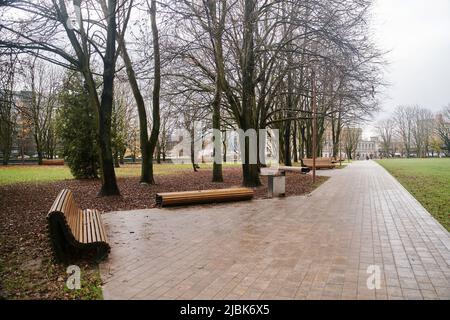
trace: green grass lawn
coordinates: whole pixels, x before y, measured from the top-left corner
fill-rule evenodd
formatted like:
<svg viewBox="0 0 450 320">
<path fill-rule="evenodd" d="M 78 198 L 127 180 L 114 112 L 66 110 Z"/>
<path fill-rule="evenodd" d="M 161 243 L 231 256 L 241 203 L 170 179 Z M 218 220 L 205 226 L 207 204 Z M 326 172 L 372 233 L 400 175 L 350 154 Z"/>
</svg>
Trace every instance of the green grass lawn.
<svg viewBox="0 0 450 320">
<path fill-rule="evenodd" d="M 376 160 L 385 168 L 418 200 L 446 229 L 450 231 L 450 158 L 443 158 L 439 159 L 390 159 Z"/>
<path fill-rule="evenodd" d="M 10 184 L 24 182 L 30 182 L 34 183 L 39 182 L 48 182 L 67 179 L 73 179 L 70 170 L 67 166 L 49 166 L 27 165 L 11 165 L 9 166 L 0 166 L 0 185 Z M 154 164 L 154 171 L 155 175 L 165 175 L 185 170 L 192 170 L 192 164 Z M 115 169 L 118 177 L 122 177 L 139 176 L 141 168 L 140 164 L 127 164 Z M 206 164 L 200 164 L 200 168 L 212 168 L 211 162 Z M 224 163 L 223 166 L 228 167 L 239 166 L 239 164 L 229 163 Z"/>
</svg>

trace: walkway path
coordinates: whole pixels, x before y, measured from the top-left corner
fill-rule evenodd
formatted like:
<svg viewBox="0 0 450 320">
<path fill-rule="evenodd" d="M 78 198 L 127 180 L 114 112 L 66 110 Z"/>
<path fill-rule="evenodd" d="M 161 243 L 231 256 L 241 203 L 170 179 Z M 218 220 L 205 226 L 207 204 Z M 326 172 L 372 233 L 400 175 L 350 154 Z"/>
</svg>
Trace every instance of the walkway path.
<svg viewBox="0 0 450 320">
<path fill-rule="evenodd" d="M 380 166 L 372 161 L 353 162 L 346 169 L 318 172 L 332 177 L 309 196 L 293 197 L 209 206 L 194 206 L 187 208 L 141 210 L 107 213 L 104 217 L 112 246 L 110 257 L 101 266 L 101 273 L 104 283 L 104 299 L 260 299 L 438 299 L 450 299 L 450 234 L 391 176 Z M 370 290 L 367 286 L 367 268 L 371 265 L 379 266 L 381 273 L 380 289 Z"/>
</svg>

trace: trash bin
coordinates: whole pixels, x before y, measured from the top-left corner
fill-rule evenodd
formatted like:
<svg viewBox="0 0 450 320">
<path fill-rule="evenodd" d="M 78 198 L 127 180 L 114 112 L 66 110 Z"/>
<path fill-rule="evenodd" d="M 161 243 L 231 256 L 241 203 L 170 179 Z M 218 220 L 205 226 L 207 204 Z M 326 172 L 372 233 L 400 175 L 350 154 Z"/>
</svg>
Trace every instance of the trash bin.
<svg viewBox="0 0 450 320">
<path fill-rule="evenodd" d="M 271 198 L 275 196 L 285 196 L 285 172 L 283 171 L 279 171 L 279 172 L 273 175 L 268 175 L 268 197 Z"/>
</svg>

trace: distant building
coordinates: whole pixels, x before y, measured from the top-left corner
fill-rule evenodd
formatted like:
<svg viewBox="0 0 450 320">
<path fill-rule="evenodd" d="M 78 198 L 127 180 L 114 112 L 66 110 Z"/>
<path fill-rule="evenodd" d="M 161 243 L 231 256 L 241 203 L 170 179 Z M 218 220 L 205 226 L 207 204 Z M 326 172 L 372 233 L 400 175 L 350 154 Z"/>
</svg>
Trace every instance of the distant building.
<svg viewBox="0 0 450 320">
<path fill-rule="evenodd" d="M 358 142 L 357 147 L 355 153 L 356 156 L 355 159 L 359 159 L 361 160 L 369 158 L 369 159 L 378 158 L 379 156 L 380 148 L 380 144 L 379 139 L 377 136 L 373 136 L 368 140 L 362 140 Z"/>
<path fill-rule="evenodd" d="M 373 136 L 368 140 L 364 140 L 361 138 L 362 134 L 362 128 L 350 128 L 353 130 L 357 130 L 359 136 L 356 149 L 352 155 L 352 159 L 358 159 L 362 160 L 368 158 L 372 159 L 379 157 L 381 149 L 380 140 L 378 136 Z M 327 128 L 324 133 L 323 137 L 322 146 L 322 157 L 333 157 L 333 150 L 332 133 L 330 128 Z M 344 141 L 346 134 L 346 128 L 344 128 L 341 133 L 341 146 L 339 149 L 340 156 L 343 160 L 347 157 L 344 146 L 345 142 Z"/>
<path fill-rule="evenodd" d="M 13 120 L 15 124 L 12 134 L 12 143 L 10 153 L 10 159 L 20 158 L 27 159 L 34 155 L 36 151 L 35 141 L 33 135 L 32 127 L 29 120 L 24 115 L 21 111 L 25 105 L 30 104 L 32 99 L 32 91 L 15 91 L 12 93 L 13 105 L 11 111 Z M 3 159 L 3 154 L 0 150 L 0 159 Z"/>
</svg>

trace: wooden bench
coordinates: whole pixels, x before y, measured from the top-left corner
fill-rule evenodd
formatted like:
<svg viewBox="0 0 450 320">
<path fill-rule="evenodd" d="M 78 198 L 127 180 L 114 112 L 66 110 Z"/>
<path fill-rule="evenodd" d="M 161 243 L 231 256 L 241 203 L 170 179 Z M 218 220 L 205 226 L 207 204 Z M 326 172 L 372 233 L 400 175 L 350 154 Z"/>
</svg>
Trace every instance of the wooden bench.
<svg viewBox="0 0 450 320">
<path fill-rule="evenodd" d="M 316 169 L 327 168 L 331 169 L 335 167 L 335 163 L 332 163 L 331 159 L 327 158 L 316 158 L 315 165 Z M 303 165 L 307 167 L 312 168 L 313 166 L 313 159 L 311 158 L 304 158 L 303 161 Z"/>
<path fill-rule="evenodd" d="M 105 230 L 101 218 L 100 212 L 94 209 L 89 209 L 83 210 L 79 209 L 75 202 L 71 191 L 67 189 L 63 189 L 58 195 L 48 213 L 47 218 L 49 225 L 50 238 L 56 255 L 58 259 L 64 260 L 71 254 L 78 254 L 82 251 L 88 250 L 96 255 L 96 258 L 101 259 L 107 256 L 110 250 Z"/>
<path fill-rule="evenodd" d="M 287 171 L 296 172 L 303 174 L 305 174 L 309 172 L 310 170 L 310 168 L 306 166 L 305 167 L 301 167 L 285 166 L 279 166 L 278 169 L 279 170 Z"/>
<path fill-rule="evenodd" d="M 286 170 L 287 171 L 294 172 L 302 173 L 300 174 L 305 174 L 309 172 L 311 168 L 307 167 L 301 167 L 283 166 L 280 166 L 276 167 L 267 167 L 261 168 L 261 172 L 260 174 L 264 176 L 277 175 L 285 175 Z"/>
<path fill-rule="evenodd" d="M 332 157 L 331 160 L 332 163 L 339 163 L 345 161 L 344 159 L 340 158 L 339 159 L 335 157 Z"/>
<path fill-rule="evenodd" d="M 229 188 L 227 189 L 220 189 L 206 190 L 190 191 L 178 192 L 158 193 L 156 195 L 156 204 L 160 206 L 170 206 L 203 203 L 208 203 L 232 201 L 250 200 L 254 195 L 253 189 L 247 188 Z"/>
<path fill-rule="evenodd" d="M 42 165 L 64 165 L 64 159 L 43 159 L 42 161 Z"/>
</svg>

